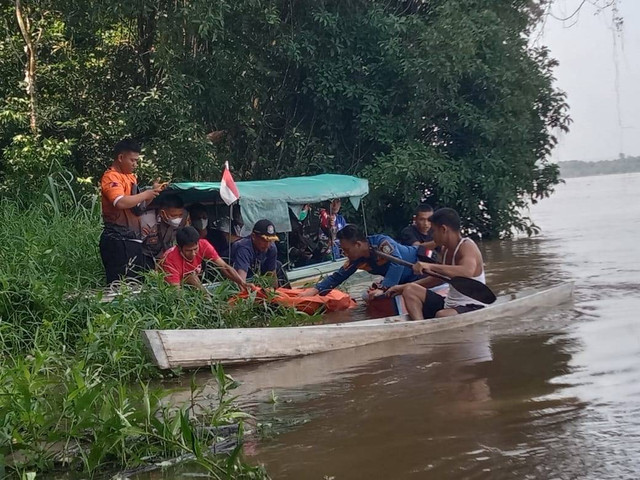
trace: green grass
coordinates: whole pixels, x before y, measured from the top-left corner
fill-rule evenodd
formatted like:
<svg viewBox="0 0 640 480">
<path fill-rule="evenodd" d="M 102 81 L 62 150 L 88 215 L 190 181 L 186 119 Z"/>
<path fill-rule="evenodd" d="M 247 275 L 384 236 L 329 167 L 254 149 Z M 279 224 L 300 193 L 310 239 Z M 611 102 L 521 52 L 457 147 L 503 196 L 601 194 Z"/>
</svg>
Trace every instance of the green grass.
<svg viewBox="0 0 640 480">
<path fill-rule="evenodd" d="M 3 354 L 0 360 L 0 479 L 6 474 L 19 477 L 26 472 L 43 472 L 65 470 L 81 471 L 90 476 L 189 453 L 215 478 L 267 478 L 261 468 L 251 468 L 242 461 L 239 449 L 224 457 L 210 455 L 207 446 L 214 440 L 206 427 L 242 422 L 244 414 L 237 409 L 229 392 L 233 384 L 221 369 L 213 370 L 221 390 L 218 406 L 164 405 L 161 401 L 164 392 L 150 390 L 148 381 L 161 375 L 148 360 L 140 334 L 141 330 L 152 328 L 220 328 L 302 324 L 314 319 L 290 309 L 247 300 L 238 301 L 231 308 L 227 299 L 236 291 L 233 284 L 223 281 L 210 299 L 196 290 L 171 288 L 158 274 L 151 273 L 144 279 L 142 291 L 136 295 L 124 288 L 114 302 L 103 302 L 97 293 L 105 280 L 97 246 L 102 224 L 94 208 L 85 209 L 75 200 L 65 204 L 64 196 L 51 194 L 47 203 L 26 208 L 12 200 L 0 200 L 0 344 Z"/>
</svg>

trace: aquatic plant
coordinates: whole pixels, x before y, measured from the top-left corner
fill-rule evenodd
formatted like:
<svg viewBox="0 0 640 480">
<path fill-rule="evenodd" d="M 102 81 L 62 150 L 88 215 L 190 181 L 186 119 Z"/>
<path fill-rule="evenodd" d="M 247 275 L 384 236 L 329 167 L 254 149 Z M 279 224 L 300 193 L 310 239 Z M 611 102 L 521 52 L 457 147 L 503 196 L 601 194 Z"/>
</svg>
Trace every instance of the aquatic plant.
<svg viewBox="0 0 640 480">
<path fill-rule="evenodd" d="M 159 371 L 148 361 L 140 330 L 154 328 L 219 328 L 303 324 L 316 319 L 292 309 L 247 299 L 236 301 L 232 308 L 227 300 L 237 291 L 235 284 L 223 280 L 208 296 L 197 290 L 172 288 L 155 272 L 142 279 L 139 291 L 124 283 L 109 302 L 102 291 L 103 275 L 97 248 L 101 225 L 96 212 L 82 203 L 48 202 L 23 209 L 21 204 L 0 199 L 0 346 L 4 354 L 0 359 L 0 469 L 14 475 L 63 469 L 79 470 L 91 475 L 116 469 L 128 469 L 174 457 L 190 459 L 203 465 L 213 478 L 263 478 L 267 475 L 261 469 L 248 467 L 240 458 L 243 414 L 236 408 L 230 395 L 233 383 L 220 368 L 213 370 L 221 390 L 216 408 L 207 408 L 202 401 L 195 405 L 197 387 L 193 387 L 192 401 L 186 405 L 169 405 L 162 401 L 164 390 L 150 387 L 149 381 L 180 373 Z M 222 457 L 208 448 L 216 442 L 218 428 L 230 423 L 238 425 L 237 441 L 232 450 Z M 66 211 L 54 206 L 66 205 Z"/>
<path fill-rule="evenodd" d="M 100 471 L 125 467 L 132 468 L 169 458 L 181 458 L 196 462 L 214 478 L 267 478 L 262 468 L 246 466 L 239 457 L 242 444 L 243 420 L 248 416 L 237 409 L 230 394 L 235 382 L 218 366 L 213 371 L 219 386 L 219 399 L 214 408 L 210 407 L 210 402 L 200 403 L 197 388 L 193 382 L 190 402 L 180 406 L 163 404 L 163 390 L 150 388 L 148 383 L 132 386 L 103 377 L 99 368 L 82 364 L 68 364 L 62 358 L 40 353 L 18 361 L 11 367 L 4 366 L 0 371 L 0 454 L 5 468 L 20 471 L 81 470 L 92 476 Z"/>
</svg>

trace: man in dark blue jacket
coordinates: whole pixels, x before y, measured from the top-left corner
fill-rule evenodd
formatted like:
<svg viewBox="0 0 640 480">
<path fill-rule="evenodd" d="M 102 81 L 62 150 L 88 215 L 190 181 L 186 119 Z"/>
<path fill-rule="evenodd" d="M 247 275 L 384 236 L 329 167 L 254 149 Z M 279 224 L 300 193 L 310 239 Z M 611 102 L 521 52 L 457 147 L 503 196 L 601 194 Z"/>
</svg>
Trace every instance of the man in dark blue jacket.
<svg viewBox="0 0 640 480">
<path fill-rule="evenodd" d="M 251 280 L 254 275 L 268 275 L 272 276 L 275 288 L 278 286 L 277 269 L 277 249 L 274 242 L 279 240 L 276 233 L 274 224 L 267 219 L 262 219 L 255 223 L 251 235 L 235 242 L 231 246 L 231 264 L 236 270 L 243 281 Z"/>
<path fill-rule="evenodd" d="M 385 235 L 375 235 L 365 236 L 355 225 L 348 225 L 337 233 L 337 238 L 343 251 L 349 260 L 337 271 L 320 282 L 314 287 L 304 292 L 302 296 L 310 296 L 325 292 L 335 288 L 345 281 L 354 273 L 360 269 L 375 275 L 381 275 L 385 277 L 378 287 L 369 290 L 368 295 L 369 299 L 384 294 L 387 289 L 396 285 L 415 281 L 420 278 L 413 273 L 412 269 L 383 259 L 375 255 L 376 250 L 413 263 L 417 262 L 417 247 L 401 245 L 391 238 Z"/>
</svg>

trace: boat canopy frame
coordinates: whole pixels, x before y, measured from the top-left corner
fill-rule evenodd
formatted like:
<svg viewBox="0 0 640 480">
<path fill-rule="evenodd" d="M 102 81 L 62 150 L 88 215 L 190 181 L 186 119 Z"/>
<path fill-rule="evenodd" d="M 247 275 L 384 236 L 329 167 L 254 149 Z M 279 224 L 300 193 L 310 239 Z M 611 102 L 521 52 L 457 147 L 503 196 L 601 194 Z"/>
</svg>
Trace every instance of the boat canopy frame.
<svg viewBox="0 0 640 480">
<path fill-rule="evenodd" d="M 352 176 L 335 174 L 322 174 L 313 176 L 283 178 L 275 180 L 241 181 L 235 182 L 240 194 L 239 204 L 245 228 L 250 230 L 257 221 L 263 218 L 268 218 L 280 233 L 290 232 L 292 228 L 288 210 L 290 209 L 297 215 L 305 204 L 311 204 L 338 198 L 348 198 L 355 209 L 358 210 L 363 198 L 369 191 L 368 180 Z M 220 192 L 221 182 L 181 182 L 170 184 L 160 197 L 169 194 L 178 194 L 186 204 L 201 203 L 205 205 L 222 203 Z"/>
</svg>

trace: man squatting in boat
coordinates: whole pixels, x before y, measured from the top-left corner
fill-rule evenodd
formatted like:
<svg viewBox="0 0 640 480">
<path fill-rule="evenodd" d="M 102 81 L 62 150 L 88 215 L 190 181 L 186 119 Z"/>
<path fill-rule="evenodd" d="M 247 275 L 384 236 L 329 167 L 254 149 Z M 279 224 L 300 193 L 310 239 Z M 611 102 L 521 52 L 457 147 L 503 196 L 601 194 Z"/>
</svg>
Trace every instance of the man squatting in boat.
<svg viewBox="0 0 640 480">
<path fill-rule="evenodd" d="M 436 245 L 441 247 L 440 264 L 435 264 L 420 262 L 415 263 L 413 269 L 415 274 L 427 274 L 431 272 L 449 277 L 467 277 L 485 283 L 485 275 L 482 255 L 476 243 L 469 238 L 462 237 L 460 217 L 456 211 L 450 208 L 442 208 L 435 211 L 429 220 L 431 224 L 431 234 Z M 419 320 L 427 318 L 438 318 L 455 315 L 483 308 L 484 304 L 462 294 L 450 285 L 446 299 L 429 289 L 444 282 L 434 277 L 427 276 L 416 281 L 390 287 L 385 294 L 391 296 L 402 295 L 411 320 Z"/>
<path fill-rule="evenodd" d="M 354 225 L 349 224 L 337 232 L 337 238 L 344 253 L 348 260 L 341 268 L 311 288 L 300 294 L 304 296 L 311 296 L 321 294 L 337 287 L 345 281 L 359 269 L 366 271 L 374 275 L 381 275 L 385 277 L 380 284 L 370 288 L 367 295 L 369 300 L 384 295 L 387 289 L 396 285 L 414 281 L 420 278 L 420 274 L 416 274 L 409 268 L 375 256 L 375 250 L 394 256 L 412 263 L 418 262 L 418 251 L 417 247 L 401 245 L 391 238 L 385 235 L 372 235 L 366 236 Z"/>
</svg>

